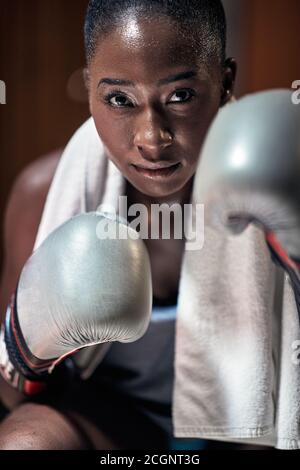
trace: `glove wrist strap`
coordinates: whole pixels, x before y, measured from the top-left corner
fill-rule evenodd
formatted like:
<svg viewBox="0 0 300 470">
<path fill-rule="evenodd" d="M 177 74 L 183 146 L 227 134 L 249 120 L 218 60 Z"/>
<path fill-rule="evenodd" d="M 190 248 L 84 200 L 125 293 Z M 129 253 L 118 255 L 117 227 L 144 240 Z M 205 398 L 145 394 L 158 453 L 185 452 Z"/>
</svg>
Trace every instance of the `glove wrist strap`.
<svg viewBox="0 0 300 470">
<path fill-rule="evenodd" d="M 3 378 L 12 386 L 22 392 L 28 395 L 32 395 L 38 393 L 46 387 L 46 383 L 43 381 L 43 377 L 47 374 L 32 370 L 30 356 L 28 362 L 24 347 L 25 343 L 22 337 L 15 312 L 15 295 L 13 295 L 9 307 L 8 305 L 5 322 L 2 326 L 0 334 L 0 372 Z"/>
</svg>

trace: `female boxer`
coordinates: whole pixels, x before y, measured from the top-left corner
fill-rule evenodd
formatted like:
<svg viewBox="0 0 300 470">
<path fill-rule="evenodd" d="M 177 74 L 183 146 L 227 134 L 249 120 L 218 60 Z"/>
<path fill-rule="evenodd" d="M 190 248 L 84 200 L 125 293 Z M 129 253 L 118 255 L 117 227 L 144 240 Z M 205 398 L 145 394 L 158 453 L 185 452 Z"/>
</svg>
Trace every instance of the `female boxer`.
<svg viewBox="0 0 300 470">
<path fill-rule="evenodd" d="M 226 59 L 226 22 L 221 0 L 178 0 L 172 1 L 90 0 L 85 22 L 86 76 L 91 114 L 108 156 L 126 177 L 128 204 L 142 203 L 149 207 L 153 203 L 176 202 L 182 205 L 189 202 L 199 153 L 208 128 L 218 109 L 231 99 L 236 72 L 236 65 L 234 59 Z M 155 382 L 155 365 L 151 365 L 151 356 L 142 341 L 137 344 L 114 344 L 90 380 L 70 389 L 58 397 L 50 392 L 42 399 L 16 406 L 11 398 L 11 391 L 6 384 L 1 383 L 2 401 L 13 410 L 0 425 L 0 449 L 65 449 L 168 448 L 172 435 L 171 416 L 175 317 L 169 323 L 164 343 L 158 344 L 155 336 L 148 338 L 148 345 L 161 350 L 161 371 L 159 388 Z M 33 245 L 44 201 L 55 171 L 58 156 L 54 155 L 35 163 L 18 178 L 9 202 L 6 219 L 6 264 L 2 282 L 2 299 L 6 300 Z M 154 296 L 154 306 L 164 308 L 176 307 L 184 240 L 146 240 L 151 261 Z M 15 225 L 28 227 L 26 240 L 21 239 L 14 229 Z M 38 184 L 32 184 L 37 174 L 43 175 Z M 138 356 L 140 366 L 132 360 Z"/>
</svg>

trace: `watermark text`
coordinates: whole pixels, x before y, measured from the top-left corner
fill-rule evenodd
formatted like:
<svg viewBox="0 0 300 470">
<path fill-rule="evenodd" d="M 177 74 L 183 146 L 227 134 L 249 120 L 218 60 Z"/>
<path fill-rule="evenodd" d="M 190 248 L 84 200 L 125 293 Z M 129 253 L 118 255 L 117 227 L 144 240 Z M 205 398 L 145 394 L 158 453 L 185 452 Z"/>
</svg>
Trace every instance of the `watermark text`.
<svg viewBox="0 0 300 470">
<path fill-rule="evenodd" d="M 4 81 L 0 80 L 0 104 L 6 104 L 6 85 Z"/>
<path fill-rule="evenodd" d="M 292 95 L 291 99 L 293 104 L 298 105 L 300 104 L 300 80 L 295 80 L 292 84 L 292 89 L 297 90 L 293 92 Z"/>
</svg>

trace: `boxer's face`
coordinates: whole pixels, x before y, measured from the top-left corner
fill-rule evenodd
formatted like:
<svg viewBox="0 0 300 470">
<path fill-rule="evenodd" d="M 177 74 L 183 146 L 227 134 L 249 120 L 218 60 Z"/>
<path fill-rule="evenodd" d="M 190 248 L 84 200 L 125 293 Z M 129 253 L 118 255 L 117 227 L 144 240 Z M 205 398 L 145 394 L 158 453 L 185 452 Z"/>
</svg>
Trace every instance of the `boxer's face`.
<svg viewBox="0 0 300 470">
<path fill-rule="evenodd" d="M 162 17 L 150 24 L 131 16 L 105 37 L 100 40 L 95 54 L 89 66 L 89 96 L 91 113 L 108 156 L 116 165 L 128 181 L 143 194 L 154 197 L 169 196 L 178 192 L 189 182 L 195 172 L 200 150 L 207 130 L 222 101 L 223 84 L 227 81 L 227 89 L 232 87 L 234 72 L 228 67 L 224 71 L 217 63 L 213 64 L 201 63 L 190 45 L 188 38 L 182 36 L 174 23 Z M 144 172 L 141 167 L 174 165 L 174 168 L 168 170 L 168 175 L 158 171 Z M 119 80 L 124 82 L 112 84 L 110 80 Z M 180 78 L 177 74 L 187 74 Z"/>
</svg>

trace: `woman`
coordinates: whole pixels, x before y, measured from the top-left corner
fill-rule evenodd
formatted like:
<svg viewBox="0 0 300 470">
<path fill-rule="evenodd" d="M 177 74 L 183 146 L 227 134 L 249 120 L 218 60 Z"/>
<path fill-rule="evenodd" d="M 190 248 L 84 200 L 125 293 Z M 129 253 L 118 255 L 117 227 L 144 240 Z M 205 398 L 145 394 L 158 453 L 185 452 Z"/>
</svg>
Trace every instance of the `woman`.
<svg viewBox="0 0 300 470">
<path fill-rule="evenodd" d="M 146 205 L 176 202 L 182 205 L 189 202 L 199 153 L 208 128 L 218 109 L 232 98 L 236 69 L 235 60 L 226 58 L 226 25 L 224 11 L 220 0 L 132 1 L 90 0 L 85 25 L 85 39 L 87 66 L 85 77 L 89 93 L 90 111 L 107 154 L 125 177 L 128 204 L 141 203 Z M 158 318 L 162 308 L 173 312 L 168 322 L 157 322 L 137 344 L 114 344 L 90 380 L 65 389 L 58 394 L 50 393 L 34 403 L 19 405 L 0 425 L 0 449 L 60 449 L 169 448 L 172 439 L 171 402 L 175 310 L 184 244 L 184 240 L 146 240 L 152 268 L 154 305 Z M 9 231 L 14 213 L 26 215 L 18 205 L 24 204 L 24 189 L 28 192 L 28 182 L 39 170 L 46 176 L 29 200 L 43 200 L 51 182 L 57 161 L 57 155 L 55 162 L 44 171 L 41 163 L 20 179 L 15 186 L 7 213 L 6 238 L 12 244 Z M 21 268 L 17 261 L 7 257 L 6 268 L 1 290 L 5 293 L 14 276 Z M 147 347 L 159 350 L 162 355 L 159 385 L 155 387 L 156 374 Z M 35 213 L 28 247 L 33 245 L 41 213 L 40 201 L 38 210 L 27 207 L 31 214 Z M 12 408 L 5 385 L 1 383 L 1 394 L 4 402 Z M 10 246 L 8 253 L 24 259 L 24 252 L 20 255 Z M 144 360 L 134 362 L 137 355 Z"/>
</svg>

